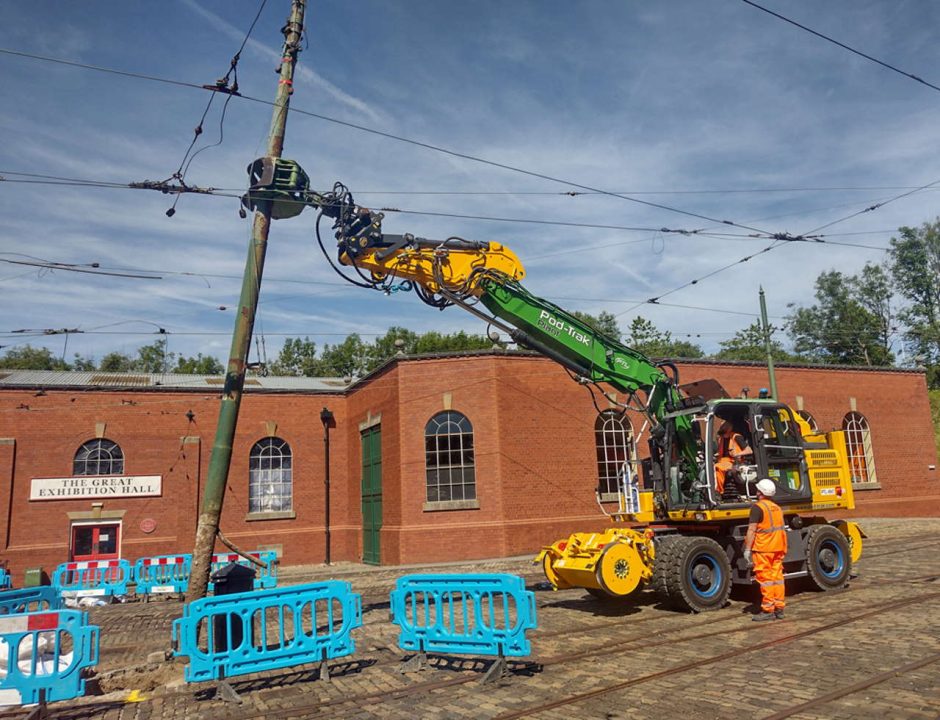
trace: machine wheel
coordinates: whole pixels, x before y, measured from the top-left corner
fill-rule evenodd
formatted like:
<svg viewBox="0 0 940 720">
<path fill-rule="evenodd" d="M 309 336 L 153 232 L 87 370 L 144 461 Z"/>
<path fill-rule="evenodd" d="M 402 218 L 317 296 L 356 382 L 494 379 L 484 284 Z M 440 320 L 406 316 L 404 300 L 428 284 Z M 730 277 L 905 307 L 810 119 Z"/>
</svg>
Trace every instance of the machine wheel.
<svg viewBox="0 0 940 720">
<path fill-rule="evenodd" d="M 848 541 L 843 533 L 831 525 L 815 525 L 810 527 L 806 535 L 807 567 L 809 578 L 820 589 L 826 591 L 844 586 L 851 569 L 852 560 Z"/>
<path fill-rule="evenodd" d="M 731 591 L 731 567 L 726 553 L 719 544 L 710 538 L 691 536 L 667 536 L 657 541 L 652 585 L 662 601 L 666 604 L 696 612 L 718 609 L 726 604 Z"/>
<path fill-rule="evenodd" d="M 615 597 L 606 591 L 602 589 L 596 588 L 584 588 L 589 595 L 598 600 L 606 601 L 607 600 L 611 600 Z"/>
<path fill-rule="evenodd" d="M 611 542 L 604 548 L 596 567 L 595 574 L 600 589 L 608 596 L 617 597 L 623 597 L 632 593 L 641 582 L 643 563 L 636 549 L 631 544 L 624 542 Z"/>
<path fill-rule="evenodd" d="M 556 558 L 562 556 L 562 549 L 559 543 L 554 543 L 553 548 L 554 552 L 547 552 L 543 554 L 542 565 L 543 572 L 547 580 L 557 589 L 567 589 L 571 587 L 553 568 L 553 564 Z"/>
</svg>

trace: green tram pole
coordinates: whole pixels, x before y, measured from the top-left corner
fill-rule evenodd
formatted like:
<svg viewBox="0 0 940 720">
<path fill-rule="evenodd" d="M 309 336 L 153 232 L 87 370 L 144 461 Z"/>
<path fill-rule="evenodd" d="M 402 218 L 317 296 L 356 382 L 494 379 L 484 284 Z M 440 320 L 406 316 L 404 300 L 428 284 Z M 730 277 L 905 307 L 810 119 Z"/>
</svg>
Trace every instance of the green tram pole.
<svg viewBox="0 0 940 720">
<path fill-rule="evenodd" d="M 196 531 L 191 574 L 186 600 L 190 602 L 206 596 L 212 556 L 219 527 L 239 410 L 243 391 L 248 356 L 257 306 L 272 214 L 272 200 L 259 200 L 255 206 L 253 226 L 221 401 L 215 438 Z M 283 30 L 285 39 L 267 151 L 268 157 L 281 158 L 294 71 L 300 49 L 306 0 L 292 0 L 290 16 Z"/>
<path fill-rule="evenodd" d="M 778 400 L 777 389 L 771 342 L 771 334 L 767 314 L 764 290 L 761 285 L 759 293 L 760 308 L 764 343 L 767 356 L 767 361 L 770 389 L 770 397 L 775 400 Z"/>
</svg>

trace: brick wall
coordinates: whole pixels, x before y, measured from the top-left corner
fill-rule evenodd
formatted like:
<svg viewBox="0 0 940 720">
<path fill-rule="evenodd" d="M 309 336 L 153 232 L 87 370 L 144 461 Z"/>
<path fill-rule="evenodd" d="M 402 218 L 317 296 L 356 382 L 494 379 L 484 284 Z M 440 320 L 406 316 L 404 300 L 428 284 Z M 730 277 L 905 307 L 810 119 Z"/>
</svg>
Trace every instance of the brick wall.
<svg viewBox="0 0 940 720">
<path fill-rule="evenodd" d="M 417 359 L 392 363 L 344 393 L 247 392 L 242 403 L 222 521 L 226 536 L 245 549 L 277 545 L 286 564 L 317 564 L 324 559 L 324 448 L 320 409 L 328 406 L 337 422 L 331 433 L 331 558 L 359 562 L 362 556 L 361 427 L 381 426 L 383 509 L 380 553 L 383 564 L 460 560 L 529 553 L 574 531 L 602 529 L 607 523 L 593 497 L 597 481 L 594 433 L 596 411 L 589 394 L 554 363 L 540 357 L 495 355 Z M 218 411 L 217 395 L 170 390 L 20 389 L 0 386 L 0 549 L 19 583 L 24 568 L 42 565 L 49 570 L 70 558 L 70 518 L 93 519 L 94 513 L 119 518 L 122 525 L 122 555 L 127 558 L 191 550 L 198 508 L 205 481 Z M 784 367 L 776 371 L 781 400 L 812 413 L 821 429 L 841 428 L 843 416 L 855 407 L 870 423 L 879 488 L 856 492 L 857 516 L 920 516 L 940 513 L 940 485 L 931 422 L 923 373 Z M 29 501 L 31 478 L 70 476 L 75 449 L 99 435 L 119 443 L 125 454 L 125 475 L 162 475 L 162 497 L 104 499 L 97 510 L 90 500 Z M 426 509 L 424 428 L 429 419 L 446 408 L 464 413 L 473 425 L 478 508 L 453 510 Z M 272 433 L 290 444 L 293 455 L 293 518 L 248 519 L 248 455 L 253 444 Z M 714 377 L 735 397 L 746 386 L 754 396 L 767 382 L 766 370 L 756 366 L 714 363 L 683 363 L 680 368 L 682 383 Z M 144 519 L 157 521 L 152 533 L 140 529 Z"/>
</svg>

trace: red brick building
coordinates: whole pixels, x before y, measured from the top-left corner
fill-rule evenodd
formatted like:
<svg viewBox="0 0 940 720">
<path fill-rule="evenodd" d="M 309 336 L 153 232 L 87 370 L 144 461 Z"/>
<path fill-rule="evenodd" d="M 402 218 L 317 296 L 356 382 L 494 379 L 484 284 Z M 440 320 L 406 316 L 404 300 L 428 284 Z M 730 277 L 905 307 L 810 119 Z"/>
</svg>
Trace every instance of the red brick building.
<svg viewBox="0 0 940 720">
<path fill-rule="evenodd" d="M 330 432 L 331 558 L 392 564 L 507 556 L 528 553 L 572 531 L 600 528 L 607 523 L 594 498 L 603 463 L 598 460 L 598 412 L 588 392 L 551 361 L 529 354 L 496 352 L 397 359 L 357 382 L 307 378 L 248 378 L 238 425 L 222 520 L 224 534 L 244 549 L 275 548 L 285 564 L 322 563 L 325 549 L 325 445 L 321 409 L 329 408 L 335 423 Z M 199 376 L 0 371 L 0 553 L 19 582 L 25 567 L 50 568 L 72 558 L 119 556 L 127 558 L 190 551 L 216 425 L 221 379 Z M 781 400 L 810 415 L 820 429 L 847 428 L 855 456 L 856 516 L 922 516 L 940 513 L 940 485 L 924 373 L 905 370 L 784 366 L 776 370 Z M 768 383 L 766 369 L 756 364 L 697 361 L 679 364 L 683 383 L 714 377 L 734 396 L 749 387 L 751 396 Z"/>
</svg>

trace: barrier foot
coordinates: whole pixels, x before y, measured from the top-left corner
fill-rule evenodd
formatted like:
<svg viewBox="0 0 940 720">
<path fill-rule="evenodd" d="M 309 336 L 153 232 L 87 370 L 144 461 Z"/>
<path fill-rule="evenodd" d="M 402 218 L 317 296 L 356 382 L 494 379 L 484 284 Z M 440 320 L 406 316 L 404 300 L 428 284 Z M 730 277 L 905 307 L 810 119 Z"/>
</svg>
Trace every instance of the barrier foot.
<svg viewBox="0 0 940 720">
<path fill-rule="evenodd" d="M 422 651 L 417 653 L 407 660 L 402 662 L 399 668 L 401 674 L 423 670 L 428 666 L 427 656 L 425 652 Z"/>
<path fill-rule="evenodd" d="M 216 690 L 216 698 L 229 703 L 241 704 L 243 700 L 239 694 L 235 691 L 227 681 L 223 680 L 218 683 Z"/>
<path fill-rule="evenodd" d="M 481 684 L 487 684 L 496 682 L 510 675 L 505 657 L 501 653 L 498 658 L 493 662 L 481 680 Z"/>
<path fill-rule="evenodd" d="M 31 710 L 24 720 L 46 720 L 50 717 L 48 712 L 46 700 L 46 689 L 39 689 L 38 693 L 39 695 L 37 706 Z"/>
<path fill-rule="evenodd" d="M 326 682 L 330 682 L 331 680 L 328 663 L 323 659 L 320 664 L 319 671 L 319 680 Z"/>
</svg>

